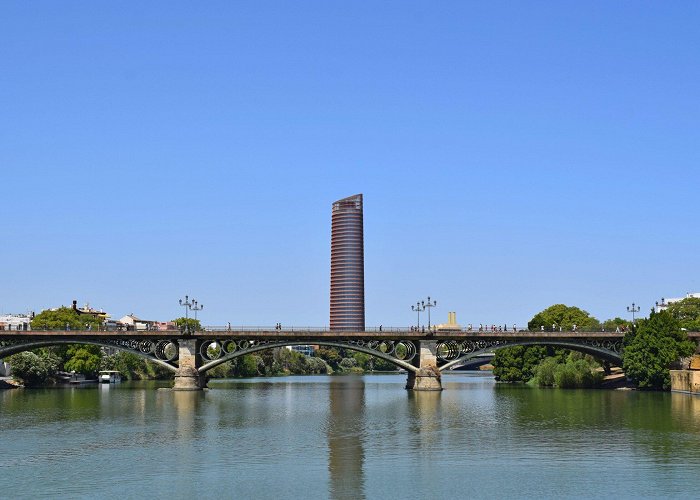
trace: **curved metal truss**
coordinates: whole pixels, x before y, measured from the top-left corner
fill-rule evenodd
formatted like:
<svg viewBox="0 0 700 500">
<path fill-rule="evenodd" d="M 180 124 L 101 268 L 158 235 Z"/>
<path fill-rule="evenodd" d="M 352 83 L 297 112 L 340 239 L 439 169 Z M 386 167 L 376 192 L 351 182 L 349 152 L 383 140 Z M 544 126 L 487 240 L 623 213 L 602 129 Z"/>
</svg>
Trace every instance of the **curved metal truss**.
<svg viewBox="0 0 700 500">
<path fill-rule="evenodd" d="M 176 363 L 179 351 L 177 340 L 166 339 L 154 340 L 87 338 L 74 338 L 70 339 L 54 339 L 42 341 L 12 340 L 6 340 L 0 341 L 0 359 L 13 354 L 38 348 L 66 344 L 81 344 L 98 345 L 104 347 L 114 348 L 135 354 L 171 370 L 176 371 L 178 367 Z"/>
<path fill-rule="evenodd" d="M 579 351 L 621 366 L 623 346 L 621 339 L 615 341 L 609 340 L 579 339 L 581 340 L 488 340 L 440 341 L 437 345 L 437 359 L 444 363 L 439 367 L 440 371 L 449 369 L 472 358 L 481 356 L 499 349 L 516 346 L 554 346 Z"/>
<path fill-rule="evenodd" d="M 203 373 L 225 362 L 241 356 L 268 349 L 298 345 L 321 345 L 353 350 L 383 359 L 399 367 L 409 371 L 415 371 L 418 369 L 410 363 L 416 356 L 418 352 L 415 342 L 402 340 L 397 341 L 387 340 L 344 340 L 332 341 L 317 339 L 311 339 L 303 341 L 246 340 L 228 340 L 210 339 L 201 343 L 199 353 L 202 358 L 203 364 L 198 371 Z"/>
</svg>

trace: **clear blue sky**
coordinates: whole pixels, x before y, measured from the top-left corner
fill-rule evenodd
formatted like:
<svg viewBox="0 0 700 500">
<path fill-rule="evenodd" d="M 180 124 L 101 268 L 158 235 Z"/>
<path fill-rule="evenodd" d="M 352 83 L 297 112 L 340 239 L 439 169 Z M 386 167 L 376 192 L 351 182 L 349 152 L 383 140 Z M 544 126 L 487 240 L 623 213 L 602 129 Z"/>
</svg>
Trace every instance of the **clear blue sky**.
<svg viewBox="0 0 700 500">
<path fill-rule="evenodd" d="M 1 2 L 0 7 L 0 168 L 3 185 L 0 308 L 5 312 L 38 311 L 79 300 L 119 316 L 132 312 L 147 319 L 170 319 L 183 313 L 176 301 L 188 293 L 206 306 L 200 317 L 205 324 L 324 325 L 328 322 L 331 202 L 349 195 L 364 193 L 367 325 L 407 325 L 416 320 L 409 306 L 429 294 L 438 300 L 432 322 L 446 321 L 448 311 L 456 311 L 459 323 L 523 323 L 553 302 L 580 306 L 601 319 L 621 315 L 633 300 L 646 312 L 657 299 L 700 290 L 700 233 L 698 229 L 700 174 L 700 10 L 699 2 L 409 2 L 254 2 Z"/>
</svg>

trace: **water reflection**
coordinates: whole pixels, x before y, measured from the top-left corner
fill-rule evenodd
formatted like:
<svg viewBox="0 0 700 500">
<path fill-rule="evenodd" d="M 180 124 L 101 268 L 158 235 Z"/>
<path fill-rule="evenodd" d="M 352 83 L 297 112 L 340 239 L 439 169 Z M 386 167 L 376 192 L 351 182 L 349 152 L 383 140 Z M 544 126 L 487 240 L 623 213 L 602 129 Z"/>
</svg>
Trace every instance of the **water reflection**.
<svg viewBox="0 0 700 500">
<path fill-rule="evenodd" d="M 328 462 L 330 497 L 334 499 L 358 499 L 365 498 L 365 483 L 363 470 L 364 460 L 365 420 L 364 416 L 365 408 L 365 384 L 361 377 L 334 377 L 331 381 L 329 387 L 329 412 L 327 424 Z"/>
<path fill-rule="evenodd" d="M 127 383 L 107 388 L 0 391 L 0 440 L 3 456 L 0 465 L 4 497 L 139 498 L 146 493 L 152 498 L 231 496 L 237 498 L 313 499 L 338 498 L 404 498 L 496 495 L 507 497 L 681 497 L 700 488 L 700 396 L 642 392 L 564 390 L 498 385 L 488 378 L 457 374 L 445 377 L 445 392 L 414 393 L 403 389 L 404 380 L 395 376 L 335 377 L 309 376 L 215 382 L 206 393 L 157 391 L 151 382 Z"/>
<path fill-rule="evenodd" d="M 441 413 L 442 409 L 440 404 L 443 394 L 439 391 L 406 391 L 409 399 L 411 415 L 409 431 L 417 441 L 414 441 L 421 450 L 430 450 L 434 445 L 439 436 L 438 430 L 440 429 L 442 417 Z"/>
<path fill-rule="evenodd" d="M 689 429 L 700 430 L 700 397 L 696 395 L 684 394 L 671 394 L 671 405 L 674 421 L 681 423 L 684 427 Z"/>
</svg>

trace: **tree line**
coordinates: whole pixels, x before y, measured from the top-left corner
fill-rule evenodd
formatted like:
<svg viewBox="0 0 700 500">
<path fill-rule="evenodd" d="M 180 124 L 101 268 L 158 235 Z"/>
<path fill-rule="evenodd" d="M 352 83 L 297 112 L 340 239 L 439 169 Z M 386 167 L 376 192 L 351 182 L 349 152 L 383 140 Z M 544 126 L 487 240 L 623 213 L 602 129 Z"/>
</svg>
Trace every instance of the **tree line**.
<svg viewBox="0 0 700 500">
<path fill-rule="evenodd" d="M 668 390 L 670 386 L 670 370 L 681 359 L 692 355 L 696 349 L 696 344 L 688 338 L 687 331 L 700 331 L 700 298 L 687 298 L 678 302 L 671 303 L 665 310 L 658 313 L 652 310 L 649 317 L 640 319 L 634 324 L 619 317 L 601 322 L 580 308 L 561 304 L 554 305 L 536 314 L 528 324 L 529 329 L 535 330 L 553 325 L 561 325 L 565 329 L 570 329 L 574 324 L 584 329 L 604 328 L 611 331 L 621 327 L 626 331 L 623 341 L 622 368 L 627 377 L 640 389 Z M 541 386 L 551 386 L 567 388 L 578 387 L 596 387 L 602 383 L 605 368 L 592 356 L 548 346 L 514 346 L 496 351 L 493 363 L 496 380 L 507 382 L 526 382 Z"/>
<path fill-rule="evenodd" d="M 116 370 L 129 380 L 172 378 L 173 374 L 170 370 L 133 353 L 120 351 L 108 356 L 100 346 L 85 344 L 69 344 L 60 346 L 41 348 L 12 355 L 9 360 L 13 370 L 13 376 L 18 379 L 26 386 L 37 386 L 53 383 L 61 372 L 74 372 L 84 374 L 88 379 L 96 377 L 100 370 Z M 386 361 L 358 352 L 337 348 L 321 347 L 311 357 L 287 348 L 274 348 L 239 357 L 221 364 L 207 372 L 209 378 L 271 376 L 306 374 L 360 373 L 370 371 L 396 371 L 396 366 Z M 31 323 L 32 329 L 68 329 L 72 330 L 97 329 L 103 325 L 99 319 L 89 315 L 81 315 L 72 308 L 62 307 L 54 310 L 45 310 L 35 316 Z M 201 331 L 200 322 L 191 318 L 178 318 L 173 320 L 180 330 Z"/>
</svg>

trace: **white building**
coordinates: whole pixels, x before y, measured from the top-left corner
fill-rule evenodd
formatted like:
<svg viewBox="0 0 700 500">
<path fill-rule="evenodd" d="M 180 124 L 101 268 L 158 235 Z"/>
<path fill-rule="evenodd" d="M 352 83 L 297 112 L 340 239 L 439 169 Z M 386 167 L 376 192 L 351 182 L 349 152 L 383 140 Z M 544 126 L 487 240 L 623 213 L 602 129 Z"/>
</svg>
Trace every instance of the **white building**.
<svg viewBox="0 0 700 500">
<path fill-rule="evenodd" d="M 148 330 L 152 330 L 155 322 L 147 320 L 143 320 L 137 317 L 133 313 L 122 317 L 118 322 L 126 325 L 128 330 L 143 331 Z"/>
<path fill-rule="evenodd" d="M 678 302 L 687 298 L 700 298 L 700 292 L 693 293 L 687 293 L 685 297 L 675 298 L 662 298 L 661 301 L 656 303 L 655 312 L 659 312 L 667 309 L 669 305 L 673 303 Z"/>
<path fill-rule="evenodd" d="M 0 315 L 0 330 L 14 330 L 21 331 L 31 330 L 30 323 L 33 317 L 33 313 L 27 315 L 17 314 L 8 314 Z"/>
</svg>

